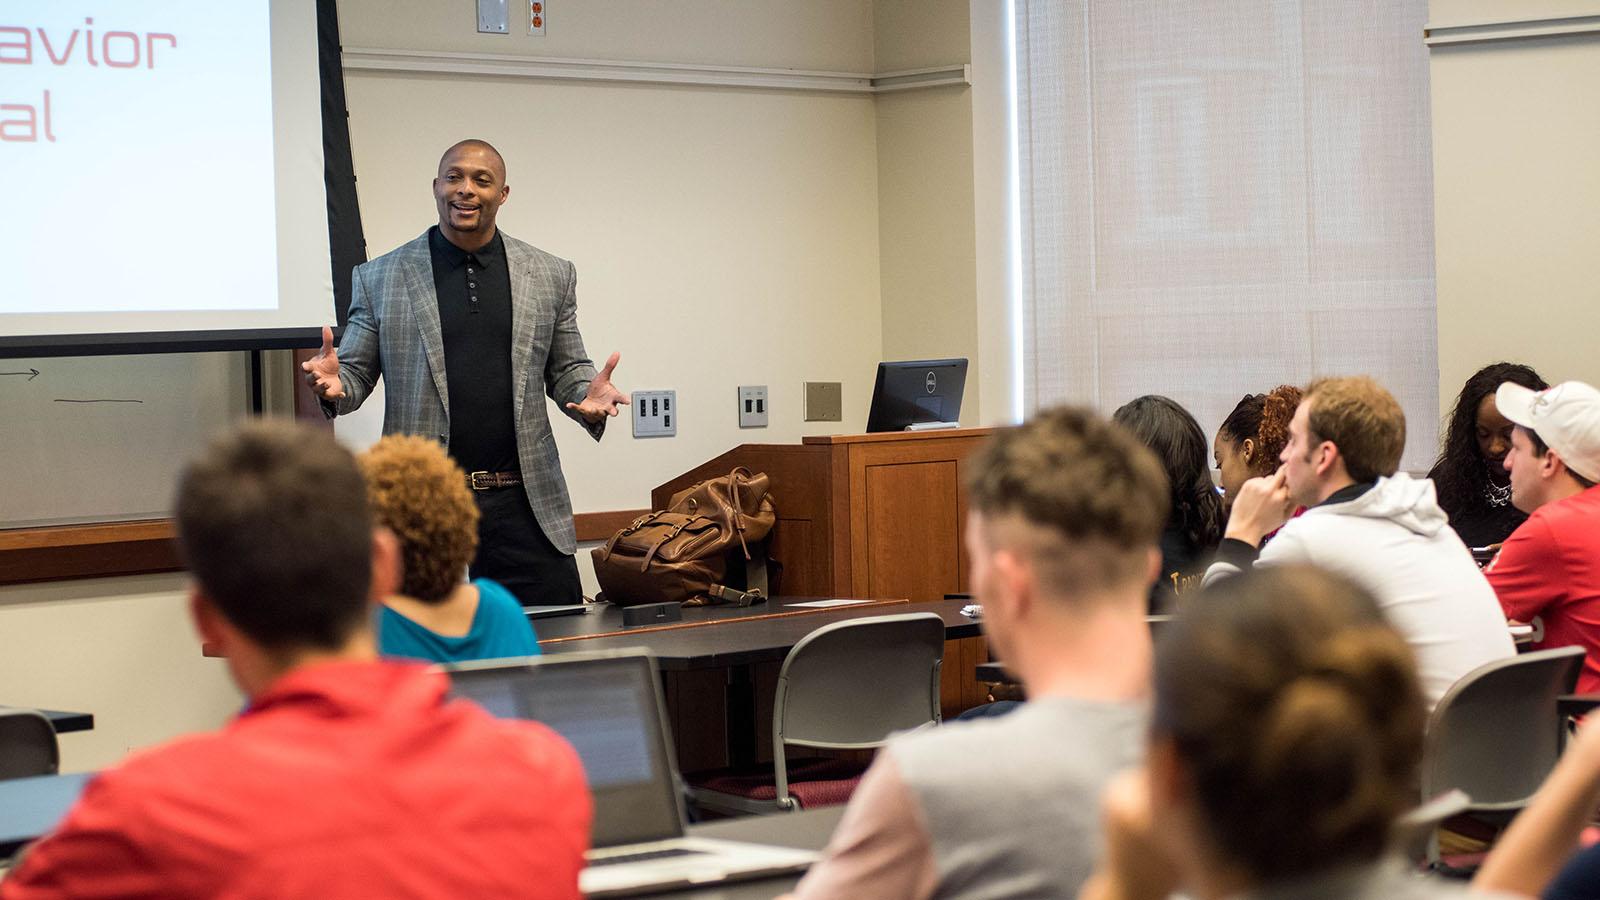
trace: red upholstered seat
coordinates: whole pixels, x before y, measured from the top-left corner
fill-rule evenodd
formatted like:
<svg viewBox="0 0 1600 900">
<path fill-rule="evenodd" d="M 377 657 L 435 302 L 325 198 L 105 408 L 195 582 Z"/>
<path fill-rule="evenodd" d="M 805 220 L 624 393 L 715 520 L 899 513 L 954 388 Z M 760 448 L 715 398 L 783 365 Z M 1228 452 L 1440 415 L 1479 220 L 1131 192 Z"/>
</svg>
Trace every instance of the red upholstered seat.
<svg viewBox="0 0 1600 900">
<path fill-rule="evenodd" d="M 789 791 L 803 810 L 843 804 L 848 802 L 867 765 L 853 761 L 828 758 L 802 758 L 788 760 Z M 686 775 L 686 779 L 692 787 L 761 801 L 774 801 L 776 797 L 774 774 L 769 765 L 758 769 L 717 769 Z"/>
</svg>

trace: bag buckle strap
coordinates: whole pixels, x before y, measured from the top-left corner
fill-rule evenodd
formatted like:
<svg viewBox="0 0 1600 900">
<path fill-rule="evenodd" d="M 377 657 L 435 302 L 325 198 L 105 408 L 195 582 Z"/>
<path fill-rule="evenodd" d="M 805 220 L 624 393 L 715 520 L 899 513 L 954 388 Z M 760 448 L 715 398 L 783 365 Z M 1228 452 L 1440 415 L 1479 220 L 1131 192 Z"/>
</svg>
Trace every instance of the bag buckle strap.
<svg viewBox="0 0 1600 900">
<path fill-rule="evenodd" d="M 766 598 L 761 588 L 753 588 L 747 591 L 742 591 L 718 584 L 712 584 L 708 591 L 708 595 L 714 599 L 724 600 L 737 607 L 747 607 L 765 602 Z"/>
<path fill-rule="evenodd" d="M 625 528 L 613 534 L 607 541 L 602 549 L 601 560 L 609 559 L 618 541 L 623 537 L 639 530 L 645 525 L 664 514 L 660 510 L 639 516 Z"/>
<path fill-rule="evenodd" d="M 691 524 L 703 517 L 694 516 L 676 526 L 666 535 L 652 545 L 643 560 L 640 567 L 640 572 L 648 572 L 649 566 L 663 546 L 677 537 Z"/>
</svg>

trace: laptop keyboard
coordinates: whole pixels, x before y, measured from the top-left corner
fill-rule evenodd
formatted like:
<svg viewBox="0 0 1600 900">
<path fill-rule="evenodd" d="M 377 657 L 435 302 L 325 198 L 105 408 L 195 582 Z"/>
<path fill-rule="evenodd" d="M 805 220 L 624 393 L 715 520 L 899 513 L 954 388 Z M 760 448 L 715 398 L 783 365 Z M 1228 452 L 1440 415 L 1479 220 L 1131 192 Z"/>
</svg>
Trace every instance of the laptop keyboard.
<svg viewBox="0 0 1600 900">
<path fill-rule="evenodd" d="M 682 848 L 667 848 L 662 849 L 610 856 L 593 859 L 589 862 L 589 866 L 603 866 L 648 860 L 704 855 L 704 851 Z"/>
</svg>

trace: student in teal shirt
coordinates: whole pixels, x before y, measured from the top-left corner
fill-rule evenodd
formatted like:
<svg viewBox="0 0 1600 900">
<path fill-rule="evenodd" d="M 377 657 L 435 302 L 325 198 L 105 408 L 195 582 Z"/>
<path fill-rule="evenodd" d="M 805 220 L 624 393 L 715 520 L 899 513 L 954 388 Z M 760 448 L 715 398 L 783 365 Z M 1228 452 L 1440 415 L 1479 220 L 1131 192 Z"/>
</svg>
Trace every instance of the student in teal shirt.
<svg viewBox="0 0 1600 900">
<path fill-rule="evenodd" d="M 476 609 L 464 634 L 454 635 L 440 632 L 408 617 L 389 603 L 379 609 L 378 631 L 381 655 L 439 662 L 448 662 L 538 655 L 541 651 L 530 623 L 517 599 L 496 582 L 486 578 L 460 585 L 459 590 L 477 591 Z"/>
<path fill-rule="evenodd" d="M 406 569 L 399 593 L 386 599 L 376 614 L 380 654 L 439 663 L 536 655 L 541 653 L 534 631 L 515 596 L 492 580 L 465 581 L 465 571 L 476 549 L 479 512 L 462 471 L 439 445 L 421 437 L 393 435 L 385 437 L 360 457 L 376 519 L 398 536 Z"/>
</svg>

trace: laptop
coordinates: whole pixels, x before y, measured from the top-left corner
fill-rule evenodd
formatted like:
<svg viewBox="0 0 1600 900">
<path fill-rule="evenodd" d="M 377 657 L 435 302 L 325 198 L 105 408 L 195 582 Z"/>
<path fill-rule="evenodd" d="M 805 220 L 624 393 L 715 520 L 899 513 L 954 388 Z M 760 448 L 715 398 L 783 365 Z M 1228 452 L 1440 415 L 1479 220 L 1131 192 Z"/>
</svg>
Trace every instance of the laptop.
<svg viewBox="0 0 1600 900">
<path fill-rule="evenodd" d="M 523 611 L 527 619 L 534 620 L 572 615 L 582 615 L 588 612 L 593 604 L 575 604 L 544 606 L 524 606 Z"/>
<path fill-rule="evenodd" d="M 584 765 L 594 800 L 592 847 L 579 886 L 587 897 L 617 897 L 802 871 L 820 856 L 815 852 L 758 844 L 688 836 L 680 786 L 654 661 L 645 650 L 595 654 L 575 653 L 525 659 L 456 664 L 450 668 L 454 694 L 473 700 L 495 716 L 536 720 L 559 732 L 575 749 Z"/>
</svg>

